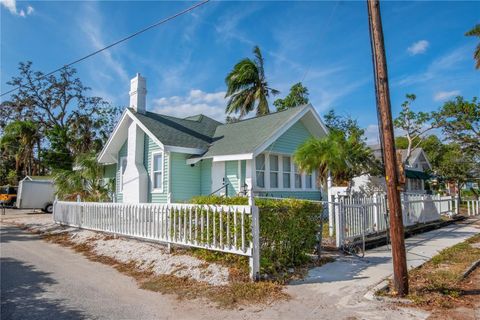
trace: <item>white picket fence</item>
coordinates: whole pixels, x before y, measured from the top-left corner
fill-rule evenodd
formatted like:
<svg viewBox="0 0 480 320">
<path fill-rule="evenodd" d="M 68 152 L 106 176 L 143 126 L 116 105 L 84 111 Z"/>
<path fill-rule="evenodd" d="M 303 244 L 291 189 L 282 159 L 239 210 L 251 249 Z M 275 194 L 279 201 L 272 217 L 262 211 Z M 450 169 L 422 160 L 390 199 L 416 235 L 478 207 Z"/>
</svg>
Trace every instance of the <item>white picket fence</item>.
<svg viewBox="0 0 480 320">
<path fill-rule="evenodd" d="M 254 205 L 231 205 L 163 204 L 134 204 L 55 201 L 53 216 L 55 222 L 64 225 L 104 232 L 165 243 L 211 250 L 246 256 L 250 258 L 250 271 L 252 279 L 257 279 L 259 271 L 259 232 L 258 207 Z"/>
<path fill-rule="evenodd" d="M 480 215 L 480 200 L 465 200 L 462 202 L 466 203 L 467 208 L 467 212 L 468 216 L 473 216 Z"/>
<path fill-rule="evenodd" d="M 360 237 L 363 235 L 367 236 L 385 232 L 388 228 L 387 204 L 385 195 L 381 194 L 376 194 L 371 197 L 361 196 L 332 196 L 330 207 L 333 211 L 334 221 L 330 221 L 331 226 L 330 230 L 335 230 L 336 242 L 337 247 L 340 247 L 345 241 Z M 455 199 L 450 196 L 439 196 L 420 194 L 406 194 L 401 194 L 403 219 L 403 224 L 407 227 L 439 220 L 442 214 L 452 214 L 455 207 Z"/>
</svg>

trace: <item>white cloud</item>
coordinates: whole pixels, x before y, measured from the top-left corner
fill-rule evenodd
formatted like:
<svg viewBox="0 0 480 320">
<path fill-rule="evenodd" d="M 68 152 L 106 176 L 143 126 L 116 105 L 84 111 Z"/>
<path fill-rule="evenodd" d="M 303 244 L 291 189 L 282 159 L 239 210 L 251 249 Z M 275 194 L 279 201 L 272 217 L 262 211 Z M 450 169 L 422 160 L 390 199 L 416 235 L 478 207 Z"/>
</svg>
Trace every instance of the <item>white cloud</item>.
<svg viewBox="0 0 480 320">
<path fill-rule="evenodd" d="M 407 50 L 409 53 L 409 54 L 413 56 L 418 54 L 422 54 L 426 52 L 429 46 L 429 42 L 425 40 L 421 40 L 414 43 L 407 48 Z"/>
<path fill-rule="evenodd" d="M 446 100 L 453 97 L 460 95 L 460 90 L 454 90 L 450 91 L 440 91 L 436 93 L 435 92 L 434 98 L 433 96 L 434 101 L 441 101 Z"/>
<path fill-rule="evenodd" d="M 152 107 L 153 105 L 152 111 L 157 113 L 169 115 L 182 118 L 199 114 L 203 114 L 219 121 L 225 121 L 225 107 L 226 105 L 225 92 L 217 92 L 209 93 L 196 89 L 192 89 L 187 96 L 179 96 L 163 97 L 153 100 Z"/>
<path fill-rule="evenodd" d="M 27 6 L 26 11 L 23 9 L 18 10 L 16 0 L 0 0 L 0 4 L 4 6 L 11 14 L 22 17 L 26 17 L 27 15 L 31 15 L 34 11 L 34 9 L 31 5 Z"/>
<path fill-rule="evenodd" d="M 448 72 L 458 67 L 459 63 L 469 58 L 469 53 L 471 49 L 469 46 L 463 46 L 453 50 L 446 54 L 441 56 L 430 63 L 425 71 L 401 77 L 396 79 L 392 82 L 394 86 L 398 85 L 401 86 L 412 85 L 429 81 L 439 78 L 445 78 L 442 76 L 449 76 L 452 72 Z"/>
</svg>

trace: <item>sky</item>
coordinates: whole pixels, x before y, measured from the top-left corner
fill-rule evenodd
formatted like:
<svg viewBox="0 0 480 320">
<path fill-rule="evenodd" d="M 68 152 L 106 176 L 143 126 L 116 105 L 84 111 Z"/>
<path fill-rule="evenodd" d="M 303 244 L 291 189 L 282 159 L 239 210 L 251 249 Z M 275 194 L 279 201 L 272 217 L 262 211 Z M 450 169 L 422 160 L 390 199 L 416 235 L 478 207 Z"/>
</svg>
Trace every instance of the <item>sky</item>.
<svg viewBox="0 0 480 320">
<path fill-rule="evenodd" d="M 270 99 L 272 111 L 274 99 L 287 95 L 290 87 L 300 81 L 309 89 L 311 103 L 321 115 L 332 109 L 338 114 L 353 117 L 365 128 L 369 144 L 377 142 L 378 131 L 374 93 L 372 61 L 365 1 L 309 1 L 303 2 L 243 1 L 212 1 L 193 11 L 75 65 L 82 82 L 91 88 L 90 94 L 100 96 L 115 105 L 125 107 L 129 102 L 129 81 L 138 72 L 147 78 L 147 110 L 182 117 L 203 113 L 223 122 L 225 115 L 225 77 L 240 59 L 252 56 L 253 45 L 258 45 L 263 52 L 267 80 L 270 86 L 281 91 L 280 96 Z M 414 93 L 418 97 L 412 107 L 416 112 L 437 110 L 444 102 L 458 95 L 469 99 L 480 94 L 480 71 L 474 69 L 473 52 L 479 40 L 463 35 L 480 21 L 480 2 L 438 1 L 381 1 L 381 10 L 385 40 L 393 115 L 397 115 L 407 93 Z M 48 72 L 90 53 L 142 28 L 191 6 L 195 2 L 63 1 L 28 1 L 0 0 L 1 53 L 0 64 L 0 88 L 2 93 L 10 89 L 6 82 L 16 75 L 19 61 L 32 61 L 35 70 Z"/>
</svg>

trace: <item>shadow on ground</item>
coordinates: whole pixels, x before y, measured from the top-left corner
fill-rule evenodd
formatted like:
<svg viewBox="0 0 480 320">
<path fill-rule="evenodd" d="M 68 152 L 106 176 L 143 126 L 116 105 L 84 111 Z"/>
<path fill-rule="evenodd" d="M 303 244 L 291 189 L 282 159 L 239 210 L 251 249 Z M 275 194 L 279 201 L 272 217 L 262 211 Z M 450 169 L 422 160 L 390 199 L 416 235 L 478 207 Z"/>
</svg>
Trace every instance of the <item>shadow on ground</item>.
<svg viewBox="0 0 480 320">
<path fill-rule="evenodd" d="M 295 285 L 309 283 L 324 283 L 355 280 L 368 278 L 368 276 L 361 275 L 364 270 L 372 266 L 382 264 L 387 262 L 392 258 L 386 257 L 371 257 L 361 258 L 346 256 L 344 256 L 331 263 L 326 264 L 323 266 L 314 268 L 308 271 L 308 276 L 303 280 L 296 281 L 289 284 Z"/>
<path fill-rule="evenodd" d="M 1 282 L 1 307 L 0 318 L 3 320 L 26 319 L 33 319 L 37 320 L 50 319 L 62 320 L 65 319 L 84 319 L 88 317 L 81 311 L 68 307 L 61 299 L 56 299 L 48 298 L 47 287 L 56 284 L 56 281 L 50 277 L 48 273 L 37 271 L 30 266 L 18 260 L 11 258 L 0 258 Z"/>
</svg>

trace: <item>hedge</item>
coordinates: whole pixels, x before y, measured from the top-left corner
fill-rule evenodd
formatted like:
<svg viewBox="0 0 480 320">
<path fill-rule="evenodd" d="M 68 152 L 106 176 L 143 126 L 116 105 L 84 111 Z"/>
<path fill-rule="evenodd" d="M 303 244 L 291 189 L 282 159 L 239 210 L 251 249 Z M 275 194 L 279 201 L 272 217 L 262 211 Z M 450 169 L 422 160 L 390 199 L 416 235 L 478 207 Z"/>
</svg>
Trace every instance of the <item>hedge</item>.
<svg viewBox="0 0 480 320">
<path fill-rule="evenodd" d="M 260 232 L 260 255 L 261 273 L 272 274 L 284 271 L 285 269 L 303 264 L 308 260 L 307 254 L 312 253 L 315 248 L 321 220 L 322 209 L 322 205 L 303 200 L 291 199 L 255 199 L 255 203 L 259 208 Z M 237 197 L 201 196 L 192 198 L 192 203 L 201 204 L 236 205 L 247 205 L 249 200 L 245 197 Z"/>
</svg>

